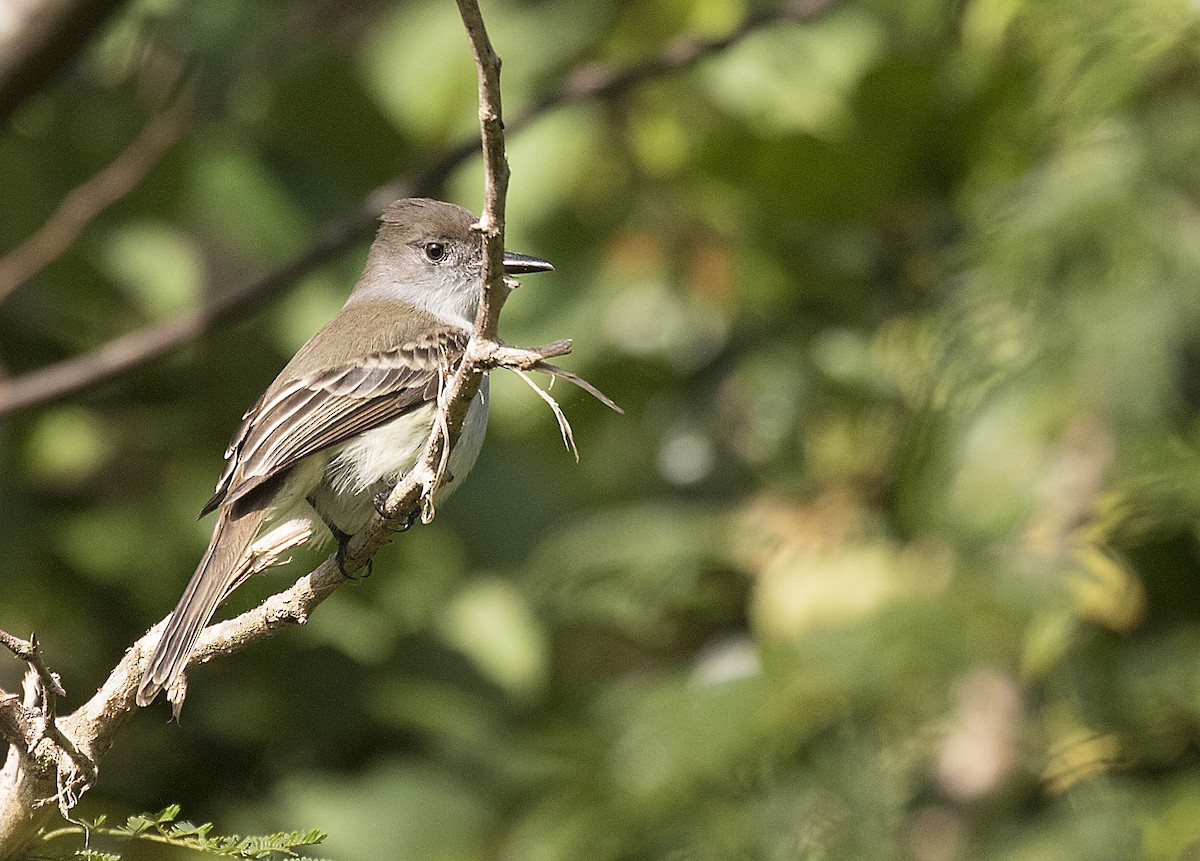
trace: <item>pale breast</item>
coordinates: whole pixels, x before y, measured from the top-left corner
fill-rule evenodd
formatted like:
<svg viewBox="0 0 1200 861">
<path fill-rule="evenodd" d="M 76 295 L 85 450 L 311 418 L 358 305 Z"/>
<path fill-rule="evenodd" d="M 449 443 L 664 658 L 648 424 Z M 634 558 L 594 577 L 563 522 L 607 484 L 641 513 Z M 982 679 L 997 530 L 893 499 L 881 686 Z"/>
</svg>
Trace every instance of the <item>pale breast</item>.
<svg viewBox="0 0 1200 861">
<path fill-rule="evenodd" d="M 372 513 L 374 495 L 397 482 L 413 468 L 424 450 L 436 413 L 436 404 L 429 403 L 389 423 L 364 433 L 335 449 L 328 463 L 322 484 L 316 494 L 322 504 L 320 508 L 346 532 L 355 532 L 364 525 Z M 472 402 L 458 443 L 451 453 L 447 471 L 454 480 L 441 488 L 439 498 L 445 499 L 464 479 L 479 456 L 486 430 L 488 381 L 485 376 L 479 393 Z"/>
<path fill-rule="evenodd" d="M 360 494 L 385 481 L 394 481 L 407 472 L 414 466 L 428 438 L 436 410 L 436 404 L 429 403 L 381 426 L 365 432 L 342 445 L 331 459 L 326 474 L 326 479 L 337 493 Z"/>
</svg>

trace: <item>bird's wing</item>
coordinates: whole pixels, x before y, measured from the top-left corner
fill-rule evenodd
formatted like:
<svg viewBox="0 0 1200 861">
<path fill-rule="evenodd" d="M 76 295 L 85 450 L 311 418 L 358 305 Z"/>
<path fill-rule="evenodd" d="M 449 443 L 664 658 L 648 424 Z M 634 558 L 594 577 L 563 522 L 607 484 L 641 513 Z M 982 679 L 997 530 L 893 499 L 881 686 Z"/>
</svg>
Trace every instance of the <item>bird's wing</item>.
<svg viewBox="0 0 1200 861">
<path fill-rule="evenodd" d="M 226 452 L 226 464 L 213 498 L 205 505 L 204 514 L 223 504 L 234 502 L 308 456 L 388 422 L 436 398 L 444 374 L 455 365 L 466 349 L 469 332 L 447 327 L 396 347 L 371 353 L 362 360 L 313 371 L 272 387 L 244 416 Z"/>
</svg>

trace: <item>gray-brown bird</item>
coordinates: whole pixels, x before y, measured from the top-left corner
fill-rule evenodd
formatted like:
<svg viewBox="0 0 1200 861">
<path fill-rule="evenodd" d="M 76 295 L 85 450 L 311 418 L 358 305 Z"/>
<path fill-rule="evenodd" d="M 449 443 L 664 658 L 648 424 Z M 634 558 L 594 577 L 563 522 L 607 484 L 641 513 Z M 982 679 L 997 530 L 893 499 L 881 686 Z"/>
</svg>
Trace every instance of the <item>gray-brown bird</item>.
<svg viewBox="0 0 1200 861">
<path fill-rule="evenodd" d="M 378 494 L 386 492 L 416 465 L 435 420 L 437 392 L 444 376 L 462 355 L 473 330 L 482 288 L 482 241 L 471 213 L 457 205 L 426 199 L 404 199 L 391 204 L 383 214 L 363 272 L 342 310 L 308 341 L 245 414 L 225 454 L 225 468 L 203 513 L 218 511 L 212 539 L 172 615 L 141 680 L 136 699 L 143 707 L 179 681 L 197 638 L 223 600 L 249 576 L 274 561 L 282 551 L 308 540 L 344 540 L 368 523 Z M 461 437 L 449 456 L 448 472 L 460 484 L 478 456 L 487 424 L 487 378 L 468 410 Z M 510 275 L 552 270 L 550 263 L 525 255 L 505 253 L 505 271 Z M 177 715 L 181 697 L 172 697 Z"/>
</svg>

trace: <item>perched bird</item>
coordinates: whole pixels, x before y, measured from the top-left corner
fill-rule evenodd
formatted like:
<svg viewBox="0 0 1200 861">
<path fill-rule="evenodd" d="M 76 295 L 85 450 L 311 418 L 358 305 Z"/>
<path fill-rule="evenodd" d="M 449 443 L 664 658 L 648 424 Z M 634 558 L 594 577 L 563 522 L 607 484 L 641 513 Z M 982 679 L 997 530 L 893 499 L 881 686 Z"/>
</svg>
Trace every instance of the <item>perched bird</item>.
<svg viewBox="0 0 1200 861">
<path fill-rule="evenodd" d="M 462 355 L 473 330 L 482 289 L 482 241 L 472 214 L 457 205 L 426 199 L 404 199 L 391 204 L 383 214 L 363 272 L 341 311 L 308 341 L 245 414 L 225 454 L 226 463 L 214 494 L 201 513 L 218 512 L 211 541 L 172 615 L 141 680 L 135 701 L 143 707 L 179 682 L 197 638 L 221 602 L 249 576 L 274 561 L 283 550 L 312 539 L 345 541 L 369 521 L 380 493 L 385 493 L 417 464 L 436 418 L 438 390 L 445 376 Z M 448 459 L 448 472 L 459 484 L 478 457 L 487 423 L 487 378 L 469 408 L 460 438 Z M 549 263 L 523 254 L 504 254 L 507 275 L 553 270 Z M 171 696 L 178 714 L 181 697 Z"/>
</svg>

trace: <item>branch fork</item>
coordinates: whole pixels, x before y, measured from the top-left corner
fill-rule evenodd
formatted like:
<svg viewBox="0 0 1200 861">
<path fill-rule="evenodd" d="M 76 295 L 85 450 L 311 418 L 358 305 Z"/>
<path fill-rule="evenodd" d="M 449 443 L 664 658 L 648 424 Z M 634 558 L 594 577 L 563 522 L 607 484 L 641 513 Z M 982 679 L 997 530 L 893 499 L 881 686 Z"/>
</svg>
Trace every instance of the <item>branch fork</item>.
<svg viewBox="0 0 1200 861">
<path fill-rule="evenodd" d="M 24 679 L 24 697 L 0 691 L 0 737 L 7 741 L 10 749 L 9 755 L 18 766 L 35 774 L 41 779 L 54 781 L 57 789 L 52 798 L 41 801 L 56 800 L 62 813 L 66 816 L 82 794 L 95 782 L 98 772 L 94 759 L 80 747 L 57 722 L 57 697 L 66 696 L 58 675 L 50 670 L 43 657 L 35 634 L 25 641 L 0 629 L 0 644 L 9 649 L 17 659 L 27 662 L 29 668 Z M 4 774 L 8 772 L 9 764 L 6 760 Z"/>
</svg>

